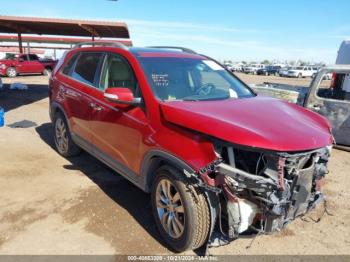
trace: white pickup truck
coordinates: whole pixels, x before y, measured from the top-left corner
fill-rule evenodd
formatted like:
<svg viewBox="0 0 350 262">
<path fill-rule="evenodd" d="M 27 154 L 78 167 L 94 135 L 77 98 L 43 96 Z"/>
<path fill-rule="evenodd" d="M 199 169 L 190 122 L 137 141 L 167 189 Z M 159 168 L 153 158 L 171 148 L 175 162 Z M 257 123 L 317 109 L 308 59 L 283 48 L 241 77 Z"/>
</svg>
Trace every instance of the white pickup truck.
<svg viewBox="0 0 350 262">
<path fill-rule="evenodd" d="M 317 73 L 318 69 L 310 66 L 299 66 L 289 70 L 286 75 L 286 76 L 291 77 L 303 78 L 304 77 L 310 77 L 314 76 Z"/>
<path fill-rule="evenodd" d="M 326 117 L 332 125 L 332 130 L 335 140 L 336 146 L 348 150 L 350 149 L 350 65 L 336 65 L 323 68 L 319 71 L 313 79 L 309 87 L 286 85 L 270 83 L 265 83 L 262 85 L 250 85 L 260 95 L 270 96 L 296 103 L 320 114 Z M 332 81 L 325 80 L 325 76 L 332 73 L 333 77 Z"/>
<path fill-rule="evenodd" d="M 252 64 L 243 68 L 243 72 L 247 74 L 257 74 L 257 72 L 260 68 L 261 69 L 265 68 L 265 65 L 261 64 Z"/>
</svg>

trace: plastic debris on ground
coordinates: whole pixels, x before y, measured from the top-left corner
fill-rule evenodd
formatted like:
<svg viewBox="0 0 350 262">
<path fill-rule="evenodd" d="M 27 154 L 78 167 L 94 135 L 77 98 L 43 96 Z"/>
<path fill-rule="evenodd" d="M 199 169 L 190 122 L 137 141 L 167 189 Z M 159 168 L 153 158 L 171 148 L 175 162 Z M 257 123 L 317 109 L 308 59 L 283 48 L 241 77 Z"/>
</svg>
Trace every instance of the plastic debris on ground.
<svg viewBox="0 0 350 262">
<path fill-rule="evenodd" d="M 12 83 L 10 86 L 10 90 L 27 90 L 28 88 L 29 87 L 25 84 L 21 83 Z"/>
<path fill-rule="evenodd" d="M 4 110 L 1 106 L 0 108 L 0 127 L 3 127 L 4 125 Z"/>
</svg>

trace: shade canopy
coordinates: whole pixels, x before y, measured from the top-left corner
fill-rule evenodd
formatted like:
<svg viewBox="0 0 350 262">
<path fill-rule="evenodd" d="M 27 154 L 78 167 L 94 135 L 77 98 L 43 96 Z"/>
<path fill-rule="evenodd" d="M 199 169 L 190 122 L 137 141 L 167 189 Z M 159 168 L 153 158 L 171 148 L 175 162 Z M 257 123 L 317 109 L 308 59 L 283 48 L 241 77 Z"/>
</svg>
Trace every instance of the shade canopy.
<svg viewBox="0 0 350 262">
<path fill-rule="evenodd" d="M 50 35 L 80 36 L 90 37 L 92 36 L 96 37 L 115 38 L 130 38 L 128 27 L 125 23 L 119 22 L 95 21 L 81 20 L 59 19 L 47 18 L 25 17 L 4 16 L 0 16 L 0 33 L 16 33 L 27 34 Z"/>
</svg>

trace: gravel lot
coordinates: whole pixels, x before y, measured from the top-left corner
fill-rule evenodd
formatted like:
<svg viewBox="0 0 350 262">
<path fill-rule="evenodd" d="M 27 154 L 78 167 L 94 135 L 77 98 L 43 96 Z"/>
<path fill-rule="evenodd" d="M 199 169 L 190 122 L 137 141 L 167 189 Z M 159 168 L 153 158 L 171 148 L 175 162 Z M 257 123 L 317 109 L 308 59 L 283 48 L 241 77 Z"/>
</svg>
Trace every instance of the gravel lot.
<svg viewBox="0 0 350 262">
<path fill-rule="evenodd" d="M 3 82 L 8 84 L 12 81 L 30 84 L 28 91 L 0 91 L 0 105 L 6 109 L 6 126 L 0 129 L 0 254 L 168 254 L 172 253 L 162 244 L 151 215 L 149 196 L 110 170 L 101 163 L 85 153 L 69 160 L 60 157 L 53 148 L 52 132 L 48 114 L 47 78 L 43 76 L 30 76 L 13 79 L 3 78 Z M 320 207 L 303 220 L 297 219 L 283 231 L 277 234 L 266 236 L 258 236 L 250 248 L 251 239 L 240 239 L 226 246 L 209 250 L 212 255 L 230 254 L 350 254 L 350 181 L 349 177 L 350 163 L 350 153 L 334 150 L 330 165 L 330 173 L 323 187 L 328 197 L 328 210 L 331 215 L 325 214 L 319 223 L 313 222 L 322 215 L 324 209 Z M 311 79 L 287 79 L 276 77 L 238 75 L 247 83 L 278 82 L 299 85 L 308 85 Z"/>
</svg>

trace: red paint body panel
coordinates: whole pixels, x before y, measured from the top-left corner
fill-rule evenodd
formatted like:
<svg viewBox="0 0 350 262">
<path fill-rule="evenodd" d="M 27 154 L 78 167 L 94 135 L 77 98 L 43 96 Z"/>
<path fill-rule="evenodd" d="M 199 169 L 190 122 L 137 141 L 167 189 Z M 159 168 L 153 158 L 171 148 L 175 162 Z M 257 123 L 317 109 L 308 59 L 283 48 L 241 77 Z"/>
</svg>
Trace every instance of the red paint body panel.
<svg viewBox="0 0 350 262">
<path fill-rule="evenodd" d="M 319 148 L 326 146 L 332 143 L 329 126 L 328 122 L 322 117 L 303 108 L 290 103 L 284 102 L 276 99 L 264 97 L 255 97 L 253 98 L 219 101 L 191 102 L 182 102 L 178 101 L 163 103 L 161 106 L 163 113 L 165 119 L 170 122 L 232 143 L 251 147 L 260 148 L 276 151 L 301 151 Z"/>
</svg>

